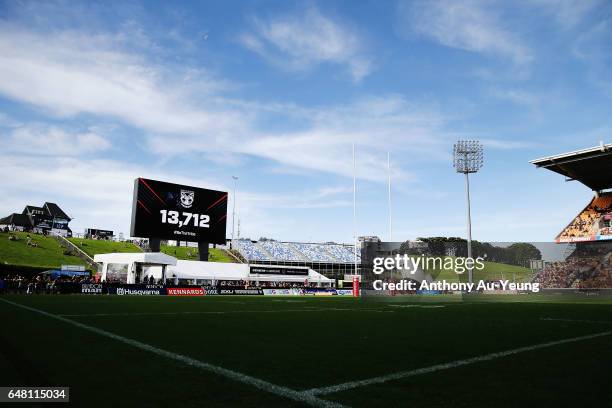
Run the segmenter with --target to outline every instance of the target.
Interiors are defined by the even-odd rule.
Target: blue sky
[[[352,242],[352,143],[356,144],[358,169],[357,234],[388,237],[386,154],[392,152],[394,240],[436,235],[465,235],[464,179],[451,168],[452,144],[458,139],[479,139],[485,146],[485,166],[472,180],[474,239],[504,241],[551,240],[593,195],[588,188],[531,165],[528,160],[612,141],[612,6],[609,2],[584,0],[452,1],[351,1],[95,2],[0,2],[0,213],[4,215],[46,201],[56,202],[74,218],[71,226],[77,233],[90,226],[129,233],[133,178],[145,177],[231,191],[232,175],[239,176],[237,204],[242,236],[255,239],[264,236],[283,240]]]

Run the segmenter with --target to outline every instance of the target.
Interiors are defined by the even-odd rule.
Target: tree
[[[535,259],[538,260],[542,259],[542,255],[539,249],[533,245],[528,243],[514,243],[507,248],[509,253],[510,257],[509,263],[520,266],[527,267],[529,263],[529,260]]]

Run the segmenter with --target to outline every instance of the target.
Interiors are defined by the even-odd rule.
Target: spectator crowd
[[[564,261],[547,263],[542,271],[534,278],[534,282],[540,283],[543,288],[577,288],[581,289],[596,288],[612,288],[612,243],[601,243],[591,244],[583,243],[578,245],[571,255]]]
[[[72,293],[81,293],[80,288],[82,284],[100,283],[95,276],[91,277],[75,276],[71,277],[67,276],[60,276],[54,279],[50,275],[38,274],[30,277],[20,274],[10,274],[3,277],[0,275],[0,294],[49,294]],[[280,288],[293,289],[315,288],[317,283],[275,282],[252,282],[241,280],[221,280],[215,282],[214,286],[221,288],[242,288],[246,289],[253,288],[265,289],[269,288],[274,289]],[[121,285],[126,284],[118,279],[111,278],[104,282],[105,286]],[[144,284],[154,284],[163,285],[161,281],[149,280],[141,282]],[[166,281],[166,286],[186,286],[177,284],[171,279]]]
[[[592,202],[559,234],[558,239],[585,238],[596,234],[597,230],[601,234],[609,231],[609,227],[604,227],[602,232],[599,229],[599,222],[604,215],[612,214],[612,193],[598,197],[594,198]]]
[[[75,277],[64,276],[60,276],[54,279],[49,275],[38,274],[30,277],[19,274],[10,274],[3,277],[0,276],[0,294],[53,294],[65,292],[66,286],[78,285],[88,283],[95,283],[95,279],[91,277],[73,276]]]

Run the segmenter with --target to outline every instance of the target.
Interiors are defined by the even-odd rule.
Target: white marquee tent
[[[100,264],[101,280],[106,281],[112,277],[116,277],[127,283],[132,284],[142,280],[151,276],[158,280],[163,278],[166,273],[168,267],[177,265],[177,259],[163,253],[141,253],[116,253],[100,254],[94,255],[94,262]]]
[[[273,266],[277,269],[305,269],[306,275],[298,275],[276,274],[271,273],[259,274],[251,273],[252,264],[226,263],[178,260],[174,257],[161,253],[112,253],[94,255],[94,262],[101,264],[101,278],[104,282],[112,277],[118,277],[127,283],[134,283],[147,280],[152,276],[156,280],[181,280],[196,284],[200,284],[223,280],[241,280],[253,282],[288,282],[303,283],[307,279],[309,283],[315,283],[319,286],[331,286],[334,281],[309,268],[299,267]]]

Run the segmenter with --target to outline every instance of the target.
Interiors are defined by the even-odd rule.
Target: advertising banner
[[[174,287],[172,288],[167,288],[167,295],[172,296],[204,296],[206,291],[201,287],[180,287],[176,288]]]
[[[166,295],[166,288],[161,285],[125,285],[116,285],[108,287],[108,294],[125,295],[137,295],[141,296],[154,295]]]
[[[86,294],[101,294],[103,293],[103,289],[102,284],[82,284],[81,287],[81,293]]]
[[[250,288],[246,289],[242,288],[219,288],[218,290],[218,294],[221,295],[263,295],[263,290],[260,288]]]
[[[245,289],[244,287],[215,287],[207,286],[202,288],[206,296],[207,295],[263,295],[264,293],[261,288],[249,288]]]
[[[327,288],[307,288],[303,289],[303,295],[327,296],[330,296],[337,295],[336,290],[337,289]]]
[[[304,267],[284,267],[261,265],[250,265],[250,274],[263,274],[286,275],[299,275],[308,276],[308,268]]]
[[[292,288],[275,288],[271,289],[263,289],[263,293],[264,295],[287,296],[293,296],[302,295],[303,293],[304,292],[300,289]]]

